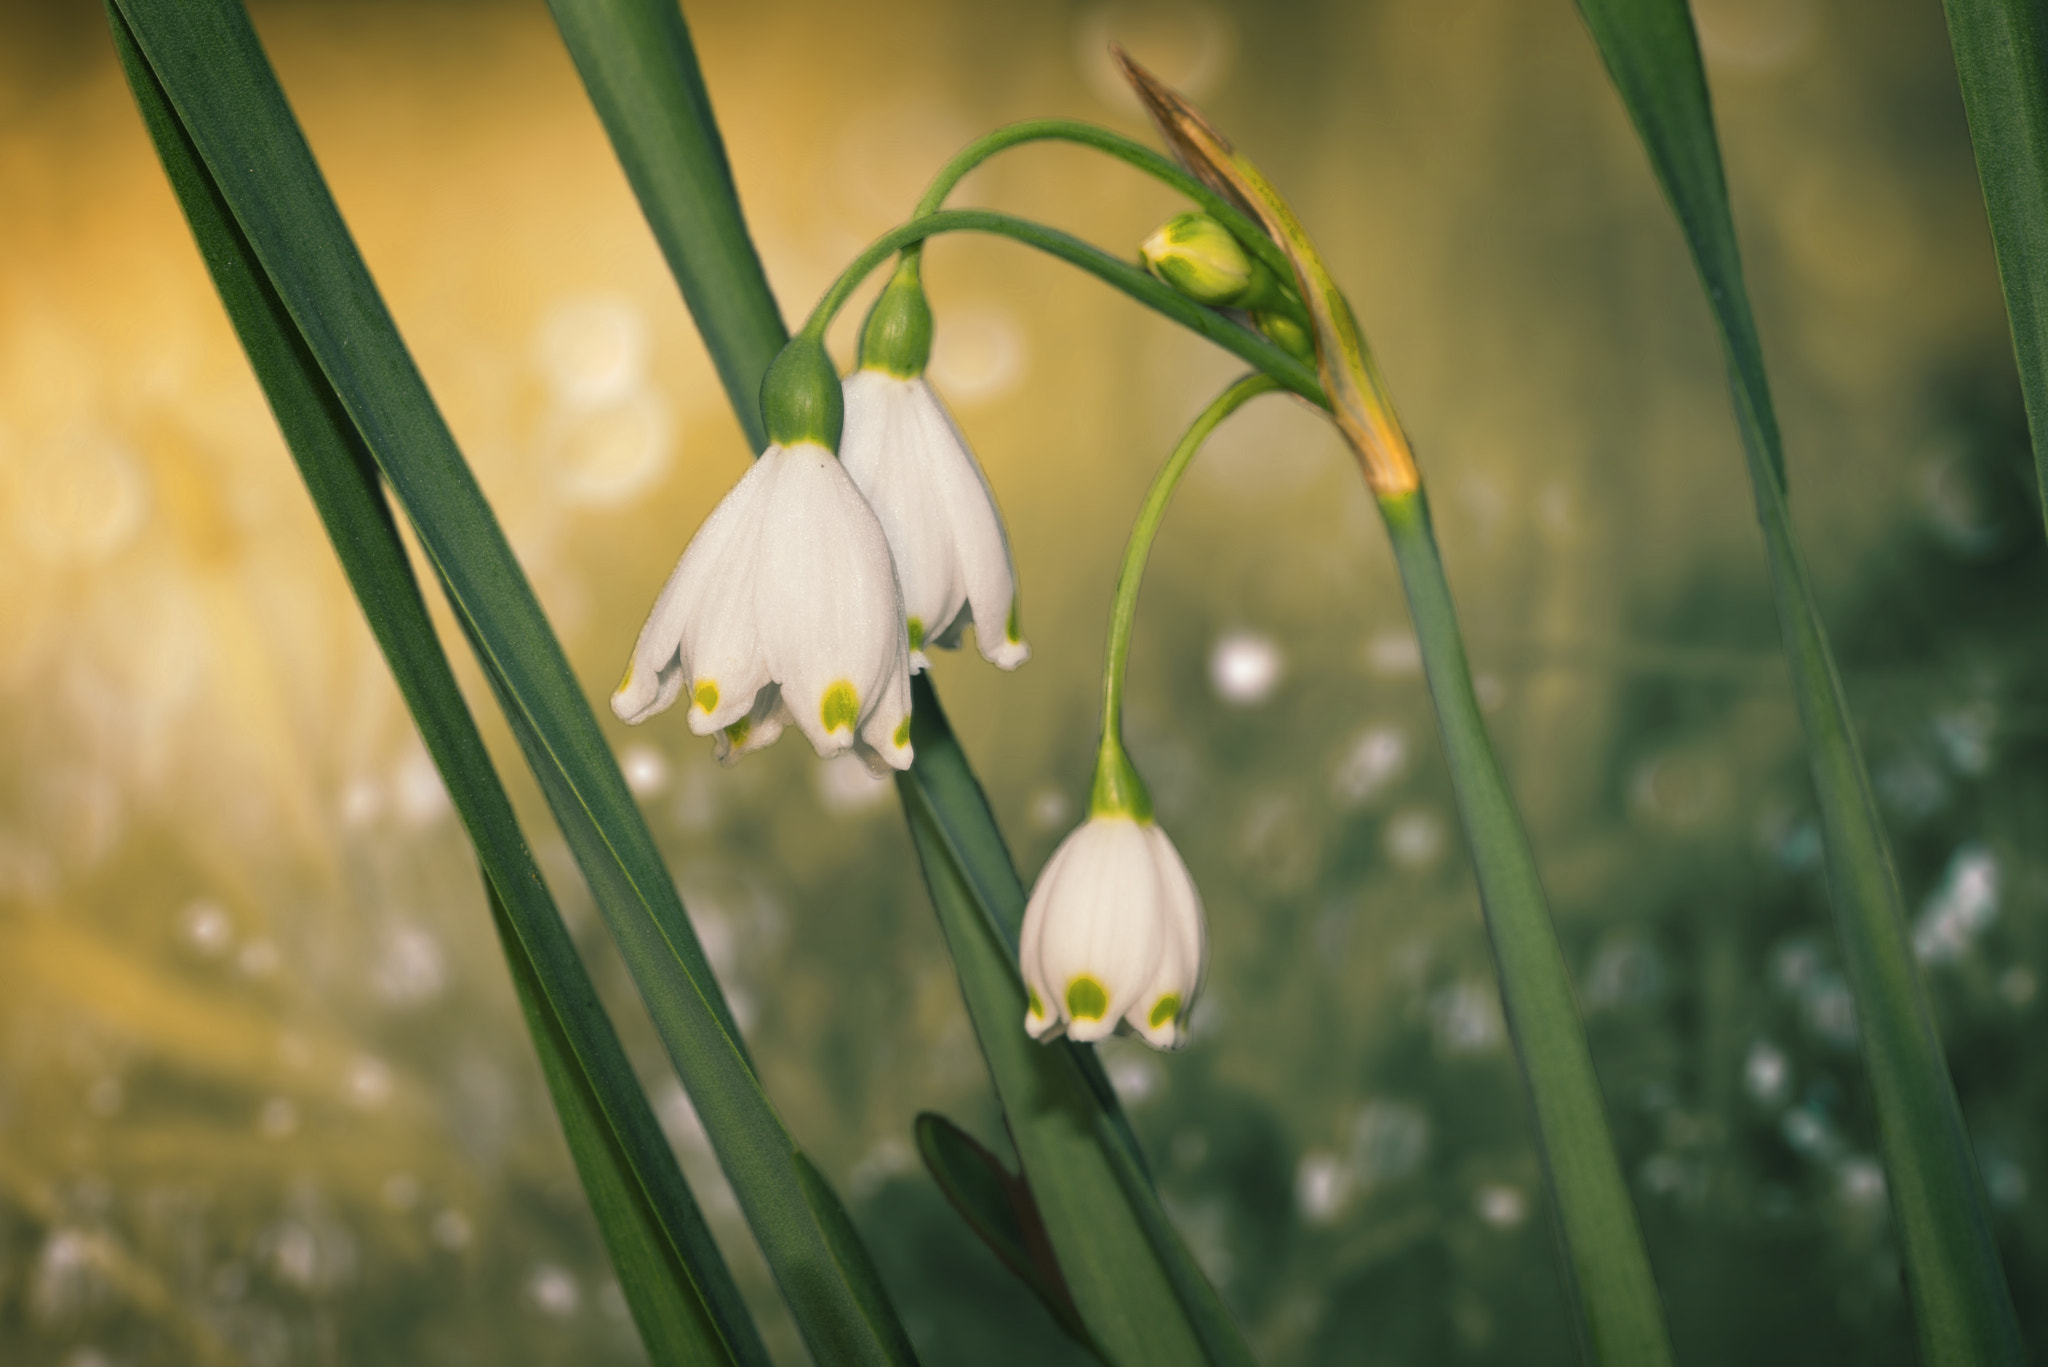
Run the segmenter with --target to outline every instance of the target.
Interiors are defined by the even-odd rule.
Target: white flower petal
[[[771,683],[759,689],[746,717],[721,729],[716,736],[714,752],[721,764],[733,765],[744,755],[772,744],[778,738],[790,721],[788,710],[782,703],[779,686]]]
[[[846,422],[840,448],[841,461],[874,510],[890,546],[914,643],[935,642],[961,612],[966,600],[946,509],[936,472],[947,453],[932,450],[915,398],[922,381],[901,379],[879,371],[860,370],[844,381]]]
[[[1006,533],[985,476],[953,418],[930,385],[921,378],[913,382],[912,396],[930,456],[927,474],[940,493],[953,544],[955,577],[967,604],[966,615],[975,625],[978,648],[986,659],[1004,669],[1013,669],[1029,658],[1030,648],[1011,634],[1015,592],[1015,573]],[[940,633],[957,640],[961,618],[955,617]]]
[[[875,705],[861,724],[857,751],[876,777],[885,776],[887,772],[908,770],[914,760],[914,748],[911,742],[911,718],[912,706],[907,649],[900,641],[896,660],[877,690]]]
[[[900,673],[907,678],[907,653],[901,605],[886,539],[875,515],[836,458],[824,448],[806,443],[782,451],[773,514],[761,538],[755,599],[758,628],[769,673],[782,686],[783,702],[820,755],[830,757],[852,747],[862,722],[878,707]]]
[[[1062,864],[1070,857],[1080,831],[1078,827],[1059,844],[1043,868],[1029,898],[1020,934],[1019,960],[1028,995],[1025,1028],[1033,1038],[1044,1039],[1058,1032],[1064,1020],[1057,1004],[1058,998],[1041,968],[1039,952],[1044,924]]]
[[[1154,1048],[1176,1049],[1185,1042],[1184,1020],[1205,979],[1207,960],[1206,925],[1199,893],[1174,844],[1157,825],[1144,828],[1153,859],[1163,937],[1161,961],[1150,983],[1133,1001],[1124,1018]]]
[[[1004,530],[987,481],[957,426],[925,378],[900,379],[879,371],[861,370],[845,380],[847,424],[840,451],[848,471],[872,504],[887,536],[894,558],[915,645],[956,646],[965,627],[974,622],[983,655],[1007,669],[1023,662],[1030,650],[1009,635],[1014,593],[1014,571]],[[913,669],[927,664],[921,649],[912,658]]]
[[[669,707],[692,681],[684,655],[686,638],[701,611],[724,603],[736,565],[742,568],[753,558],[748,549],[761,524],[771,488],[773,471],[756,461],[697,530],[662,589],[637,640],[627,673],[612,698],[613,711],[623,720],[636,724]]]

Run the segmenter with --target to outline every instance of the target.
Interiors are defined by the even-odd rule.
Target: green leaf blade
[[[732,1017],[645,826],[563,655],[494,517],[442,421],[348,235],[244,12],[229,1],[122,0],[121,12],[251,251],[352,428],[401,499],[563,826],[801,1330],[822,1360],[878,1364],[906,1362],[900,1330],[883,1333],[869,1317],[888,1300],[878,1285],[849,1285],[870,1267],[838,1256],[805,1195],[796,1147],[760,1088]]]
[[[2037,470],[2038,491],[2048,518],[2048,37],[2039,0],[1943,0],[2007,310]]]
[[[1536,1122],[1536,1137],[1560,1233],[1567,1291],[1575,1305],[1582,1349],[1588,1361],[1620,1367],[1671,1363],[1673,1356],[1660,1299],[1607,1119],[1597,1074],[1528,837],[1485,727],[1423,493],[1379,499],[1406,592],[1473,865],[1507,1019]]]
[[[1930,1364],[2016,1364],[2024,1360],[2017,1320],[1957,1097],[1915,962],[1891,855],[1812,586],[1791,525],[1781,446],[1746,290],[1697,39],[1682,0],[1580,0],[1580,8],[1684,230],[1722,341],[1774,583],[1780,627],[1821,811],[1832,907],[1858,1014],[1862,1051],[1875,1098],[1889,1187],[1923,1361]]]
[[[729,1362],[766,1367],[767,1354],[542,881],[432,628],[367,453],[299,336],[117,9],[108,15],[119,55],[174,190],[351,583],[484,866],[489,902],[561,1122],[631,1309],[654,1362]]]
[[[549,0],[552,14],[710,352],[736,414],[756,453],[768,444],[758,404],[758,382],[788,336],[741,215],[737,193],[684,18],[676,0]]]

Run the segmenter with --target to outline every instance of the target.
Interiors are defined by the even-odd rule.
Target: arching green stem
[[[881,263],[904,248],[945,232],[972,231],[1010,237],[1075,265],[1229,351],[1319,407],[1328,407],[1314,369],[1221,313],[1197,304],[1137,267],[1075,237],[1034,222],[987,210],[941,210],[906,223],[879,237],[852,262],[819,301],[801,332],[819,340],[854,290]]]
[[[1063,141],[1089,147],[1116,157],[1182,193],[1223,224],[1282,280],[1292,280],[1292,271],[1286,257],[1261,226],[1229,200],[1157,150],[1101,127],[1065,119],[1042,119],[1019,122],[992,131],[963,148],[941,169],[915,210],[914,218],[937,212],[948,195],[967,174],[990,157],[1009,148],[1037,141]]]
[[[1255,373],[1238,380],[1214,400],[1188,429],[1151,485],[1128,540],[1115,591],[1105,663],[1101,743],[1091,795],[1090,815],[1127,815],[1143,822],[1151,817],[1150,795],[1125,754],[1121,736],[1121,714],[1125,679],[1139,590],[1147,560],[1170,498],[1192,460],[1218,425],[1250,399],[1283,387],[1271,374]]]

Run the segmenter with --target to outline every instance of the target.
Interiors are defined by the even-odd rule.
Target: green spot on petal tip
[[[708,714],[716,709],[720,696],[718,687],[714,681],[707,680],[696,684],[692,696],[696,707]]]
[[[912,651],[922,650],[925,640],[925,627],[920,619],[913,617],[907,620],[907,628],[909,647]]]
[[[1155,1029],[1174,1018],[1179,1012],[1181,1000],[1178,994],[1169,993],[1161,997],[1154,1006],[1148,1017],[1149,1026]]]
[[[910,716],[905,716],[896,729],[893,736],[894,744],[899,747],[905,746],[909,743],[911,732],[911,720]]]
[[[842,729],[852,729],[859,717],[858,694],[850,681],[842,680],[830,684],[823,696],[820,713],[823,726],[828,733]]]
[[[1106,1012],[1108,1003],[1107,991],[1100,983],[1091,977],[1083,975],[1073,979],[1067,988],[1066,999],[1069,1016],[1076,1020],[1100,1020]]]
[[[743,746],[751,731],[751,721],[744,717],[724,728],[724,733],[731,744],[736,747]]]
[[[1029,1011],[1032,1016],[1042,1018],[1045,1013],[1041,1002],[1034,989],[1027,989],[1027,999]]]

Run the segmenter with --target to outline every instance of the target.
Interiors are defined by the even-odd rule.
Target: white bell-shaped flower
[[[923,374],[930,347],[930,312],[913,267],[899,273],[872,310],[864,328],[861,367],[844,382],[845,427],[838,453],[846,469],[871,504],[887,536],[902,589],[913,672],[927,666],[926,645],[955,647],[971,621],[982,656],[1005,670],[1017,668],[1031,653],[1019,634],[1014,567],[1003,524],[986,478],[957,426]]]
[[[1028,902],[1020,942],[1020,962],[1028,993],[1025,1029],[1041,1040],[1063,1033],[1075,1041],[1094,1041],[1110,1034],[1121,1019],[1155,1048],[1176,1049],[1185,1041],[1184,1022],[1206,971],[1206,930],[1199,892],[1171,840],[1152,820],[1119,813],[1094,815],[1060,844],[1040,875]]]
[[[854,748],[876,772],[911,764],[908,652],[901,599],[886,538],[876,516],[829,447],[838,430],[838,383],[821,348],[800,338],[778,360],[763,391],[772,443],[700,527],[657,598],[611,706],[628,723],[639,723],[687,696],[691,731],[718,737],[718,756],[727,760],[770,743],[792,721],[828,757]]]

